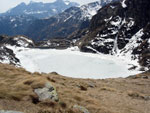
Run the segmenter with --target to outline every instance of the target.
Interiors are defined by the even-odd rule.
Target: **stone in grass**
[[[86,108],[78,105],[74,105],[73,108],[78,110],[84,113],[90,113]]]
[[[46,83],[44,88],[39,88],[34,90],[34,92],[38,95],[39,99],[39,101],[44,101],[49,99],[57,102],[59,101],[58,95],[56,91],[56,90],[51,83],[48,82]]]
[[[13,111],[1,110],[0,109],[0,113],[22,113],[24,112]]]

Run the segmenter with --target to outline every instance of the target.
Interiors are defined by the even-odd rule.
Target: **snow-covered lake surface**
[[[56,72],[64,76],[72,77],[77,78],[91,78],[96,79],[107,78],[126,77],[130,75],[136,74],[139,72],[135,71],[130,71],[127,69],[131,66],[129,66],[129,62],[126,62],[125,60],[118,58],[114,56],[102,55],[88,53],[84,53],[77,51],[73,51],[70,49],[63,50],[47,49],[26,49],[16,48],[18,49],[14,49],[16,55],[20,60],[22,67],[31,72],[43,72],[45,73]]]

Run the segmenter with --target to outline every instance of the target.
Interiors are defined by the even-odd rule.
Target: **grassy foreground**
[[[70,78],[59,75],[56,73],[45,74],[33,73],[28,72],[21,68],[16,68],[12,66],[5,64],[0,64],[0,110],[10,110],[21,111],[25,113],[82,113],[82,111],[73,108],[74,105],[84,106],[90,113],[149,113],[150,109],[150,73],[146,73],[128,77],[128,78],[104,79],[97,80],[91,79],[78,79]],[[44,87],[46,82],[50,82],[56,89],[59,97],[59,101],[55,102],[51,100],[39,101],[37,96],[34,92],[34,89]]]

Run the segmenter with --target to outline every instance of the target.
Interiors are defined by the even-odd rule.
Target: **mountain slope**
[[[97,14],[93,17],[90,24],[89,33],[86,34],[81,40],[79,45],[82,51],[94,52],[98,52],[106,54],[111,54],[120,56],[124,56],[130,59],[135,60],[144,59],[139,57],[144,56],[148,56],[145,58],[149,58],[149,53],[150,43],[149,39],[150,35],[149,35],[150,9],[149,7],[150,3],[148,0],[120,0],[122,1],[111,3],[109,4],[100,9]],[[148,61],[146,64],[150,61],[148,59]]]
[[[47,19],[36,19],[34,14],[27,14],[22,13],[23,10],[26,10],[23,8],[25,8],[29,9],[28,13],[29,13],[30,10],[35,7],[35,11],[37,9],[42,11],[43,9],[39,8],[41,7],[48,6],[55,5],[53,6],[58,7],[62,4],[67,4],[68,8],[69,7],[68,4],[72,4],[72,6],[76,6],[76,4],[71,2],[59,0],[55,1],[57,2],[53,2],[55,3],[45,4],[47,6],[43,6],[44,4],[42,3],[31,3],[28,5],[24,4],[20,4],[17,9],[15,8],[9,11],[10,13],[3,14],[7,16],[0,16],[0,34],[11,35],[9,36],[16,35],[26,35],[30,37],[35,40],[44,40],[52,38],[63,38],[70,37],[68,38],[72,39],[72,34],[79,34],[78,32],[82,31],[82,29],[87,28],[88,28],[89,24],[89,20],[91,19],[93,15],[97,13],[97,9],[98,10],[103,6],[112,1],[113,0],[102,0],[98,2],[96,2],[81,6],[82,7],[72,7],[57,15]],[[42,13],[36,15],[40,18],[41,18],[40,15],[44,15],[46,14],[42,12]],[[18,11],[20,12],[15,12]]]
[[[16,16],[0,16],[0,34],[3,35],[10,35],[10,36],[14,35],[23,34],[21,35],[25,34],[26,31],[31,23],[37,19],[35,18],[30,16],[24,15],[20,15]]]
[[[31,1],[29,4],[22,3],[11,9],[5,13],[1,14],[6,16],[19,15],[25,15],[32,16],[38,18],[47,18],[54,15],[58,14],[64,11],[64,10],[73,6],[78,6],[78,4],[74,2],[70,2],[67,0],[56,0],[55,2],[51,3],[34,2]]]
[[[80,7],[72,7],[66,10],[58,15],[48,19],[43,19],[35,21],[29,28],[26,35],[33,38],[35,40],[44,40],[52,38],[65,38],[72,34],[73,33],[81,30],[85,28],[88,28],[90,19],[91,19],[93,15],[95,15],[100,8],[108,3],[112,1],[113,0],[100,0],[102,1],[90,3],[86,5],[84,5]]]

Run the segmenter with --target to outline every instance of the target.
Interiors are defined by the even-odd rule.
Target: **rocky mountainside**
[[[14,16],[18,15],[16,16],[21,15],[25,15],[32,16],[38,18],[47,18],[51,16],[53,16],[62,12],[66,9],[72,7],[72,6],[76,6],[80,5],[74,2],[71,2],[67,0],[56,0],[55,2],[51,3],[34,2],[32,1],[28,4],[22,3],[11,9],[5,13],[1,14],[1,16],[9,16],[16,15]]]
[[[82,37],[78,44],[79,45],[81,50],[85,52],[89,52],[109,54],[127,57],[128,58],[134,60],[140,60],[141,65],[146,66],[148,67],[146,68],[150,68],[150,50],[150,32],[149,34],[150,28],[150,7],[149,9],[150,1],[148,0],[120,0],[122,1],[111,3],[109,4],[100,9],[97,14],[93,17],[90,23],[90,25],[88,33]]]
[[[27,36],[31,37],[35,40],[45,40],[53,38],[66,38],[75,33],[89,27],[89,22],[93,15],[95,15],[100,8],[105,5],[111,2],[113,0],[100,0],[102,1],[90,3],[86,5],[84,5],[80,7],[72,7],[68,9],[56,16],[54,16],[48,19],[44,19],[38,20],[31,24],[26,34]]]

